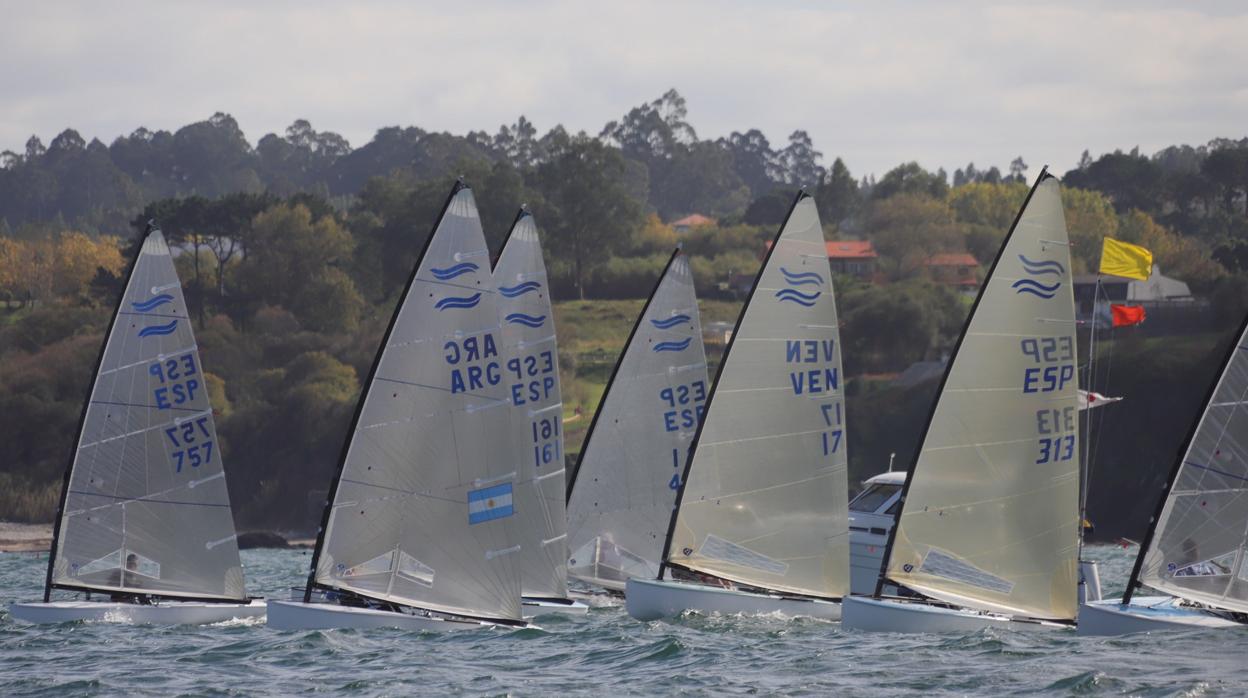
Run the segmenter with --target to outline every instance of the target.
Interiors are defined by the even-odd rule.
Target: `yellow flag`
[[[1103,241],[1103,247],[1099,273],[1141,280],[1146,280],[1150,277],[1153,261],[1152,253],[1146,248],[1105,237]]]

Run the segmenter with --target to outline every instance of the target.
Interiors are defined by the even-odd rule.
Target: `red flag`
[[[1146,315],[1144,307],[1115,304],[1111,304],[1113,327],[1131,326],[1140,324],[1146,320]]]

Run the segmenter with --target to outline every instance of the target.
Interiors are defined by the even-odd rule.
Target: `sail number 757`
[[[197,467],[211,462],[214,444],[207,426],[209,417],[205,416],[182,422],[169,427],[164,430],[174,449],[171,454],[175,471],[180,473],[185,465]]]

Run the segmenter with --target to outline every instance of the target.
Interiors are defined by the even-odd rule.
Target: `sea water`
[[[0,696],[132,695],[286,695],[309,692],[361,696],[426,694],[507,695],[739,694],[842,695],[985,695],[1026,694],[1241,695],[1248,693],[1248,630],[1176,633],[1115,638],[1077,638],[1073,632],[987,630],[968,634],[906,636],[845,631],[836,623],[779,617],[689,616],[670,622],[641,623],[630,619],[620,604],[593,608],[586,617],[543,616],[539,629],[484,629],[442,634],[391,630],[278,632],[251,620],[201,627],[74,623],[34,626],[14,621],[6,614],[9,601],[39,599],[46,568],[45,554],[0,554]],[[260,550],[243,552],[251,592],[281,599],[305,580],[309,557],[303,550]],[[1096,546],[1090,556],[1099,559],[1107,594],[1120,594],[1135,552]]]

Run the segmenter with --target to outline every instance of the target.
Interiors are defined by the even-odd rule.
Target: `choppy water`
[[[474,694],[497,695],[740,694],[851,695],[950,694],[1086,694],[1191,695],[1248,693],[1248,632],[1192,633],[1110,639],[1078,639],[1071,633],[988,631],[960,636],[874,635],[843,631],[838,624],[776,617],[688,617],[676,622],[638,623],[618,607],[596,608],[585,618],[545,617],[541,629],[469,631],[442,635],[399,631],[275,632],[261,624],[235,623],[204,627],[146,627],[96,623],[32,626],[15,622],[0,610],[0,695],[285,695],[312,691],[346,695]],[[288,588],[303,582],[308,560],[304,551],[245,551],[244,558],[252,591],[285,598]],[[0,601],[29,600],[40,596],[46,555],[0,553]],[[1120,592],[1134,551],[1097,548],[1107,592]]]

